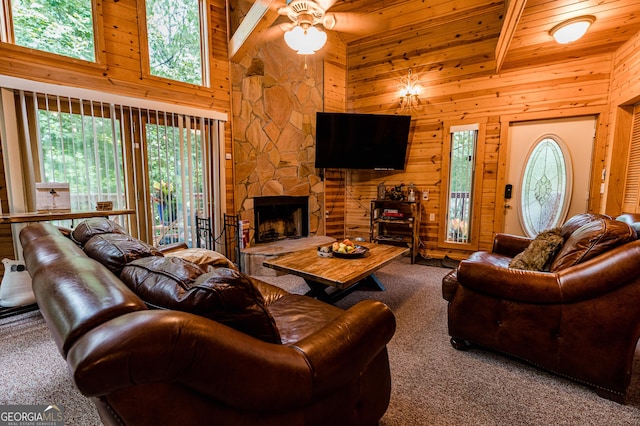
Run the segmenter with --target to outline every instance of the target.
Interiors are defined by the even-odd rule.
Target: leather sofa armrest
[[[492,252],[507,256],[512,258],[526,249],[532,240],[531,238],[502,233],[495,234],[493,245]]]
[[[458,283],[463,287],[498,298],[530,303],[562,303],[562,294],[558,280],[558,274],[553,273],[523,270],[504,267],[504,266],[470,260],[462,260],[458,266],[457,275]]]
[[[314,393],[319,394],[324,393],[353,381],[358,374],[382,351],[394,335],[396,326],[395,317],[391,310],[383,302],[367,300],[358,303],[346,311],[344,315],[340,316],[312,335],[297,342],[295,346],[304,354],[311,366],[311,370],[315,372],[315,380]]]
[[[344,317],[336,320],[302,341],[295,347],[267,343],[205,318],[183,312],[156,310],[130,313],[103,324],[83,336],[69,351],[67,360],[77,386],[85,396],[96,397],[139,384],[176,381],[214,399],[243,409],[259,411],[275,411],[304,406],[321,392],[354,381],[362,371],[362,367],[380,352],[395,330],[395,320],[390,310],[381,303],[372,301],[357,305],[345,312]]]
[[[124,315],[97,327],[83,336],[69,351],[67,361],[77,387],[85,396],[98,397],[141,384],[178,382],[214,400],[248,410],[285,410],[293,405],[302,406],[311,400],[313,376],[303,355],[293,348],[264,342],[216,322],[190,313],[167,310],[150,310]]]

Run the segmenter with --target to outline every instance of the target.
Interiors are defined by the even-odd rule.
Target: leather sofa
[[[550,255],[549,270],[524,270],[511,267],[514,258],[534,245],[532,239],[505,234],[496,234],[491,252],[481,251],[474,253],[443,278],[442,295],[448,302],[448,328],[452,345],[457,349],[466,349],[474,345],[497,351],[527,362],[533,365],[592,387],[601,396],[624,404],[631,377],[633,359],[640,332],[640,248],[635,229],[640,216],[627,215],[617,220],[604,215],[584,214],[572,217],[558,231],[562,238],[560,250]]]
[[[199,264],[160,251],[128,236],[114,223],[88,220],[65,236],[54,226],[40,222],[22,229],[20,236],[27,268],[32,276],[34,292],[42,314],[80,392],[93,400],[104,424],[147,425],[169,424],[192,425],[376,425],[389,405],[391,381],[386,345],[395,332],[395,317],[388,307],[379,301],[363,301],[345,310],[302,295],[293,294],[240,273],[232,265],[220,266],[220,256],[210,265]]]

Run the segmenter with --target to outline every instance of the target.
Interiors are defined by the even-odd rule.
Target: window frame
[[[200,37],[201,71],[202,81],[202,85],[166,78],[168,77],[158,76],[151,73],[149,44],[146,7],[146,1],[141,1],[137,2],[138,27],[139,32],[142,78],[164,82],[169,81],[173,84],[179,84],[194,87],[210,87],[210,65],[209,54],[211,43],[211,39],[208,22],[209,22],[209,16],[207,2],[203,0],[198,0],[198,6],[201,32]]]
[[[484,156],[484,151],[486,132],[486,122],[482,120],[463,120],[457,121],[443,122],[442,143],[442,165],[441,174],[442,190],[439,202],[439,209],[440,213],[438,221],[438,237],[437,244],[438,248],[475,251],[479,248],[481,205],[483,188]],[[478,125],[473,178],[473,186],[470,192],[471,220],[468,242],[455,242],[447,241],[448,217],[449,173],[451,165],[451,127],[473,125]]]
[[[11,0],[2,0],[2,10],[0,16],[0,44],[3,48],[17,53],[30,55],[36,61],[51,65],[51,62],[63,67],[67,64],[73,64],[82,65],[103,70],[106,69],[106,60],[104,34],[103,7],[100,0],[91,0],[94,41],[94,49],[95,61],[89,61],[87,60],[36,49],[15,44],[11,3]]]

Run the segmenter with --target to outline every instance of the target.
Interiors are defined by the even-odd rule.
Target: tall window
[[[145,134],[147,145],[147,160],[149,168],[149,188],[152,199],[152,214],[154,218],[154,244],[166,244],[178,241],[185,241],[184,227],[195,223],[195,218],[205,216],[207,197],[207,193],[204,164],[207,164],[204,152],[205,142],[210,143],[209,135],[211,130],[210,123],[206,120],[170,114],[151,114],[145,128]],[[194,246],[196,242],[186,241]]]
[[[449,172],[448,181],[447,214],[445,237],[445,242],[460,243],[468,243],[470,239],[470,234],[472,214],[472,199],[476,158],[476,146],[478,131],[478,125],[469,126],[452,126],[450,138]]]
[[[203,57],[204,45],[203,41],[204,27],[204,11],[199,0],[146,0],[146,16],[150,74],[170,79],[204,86]]]
[[[94,62],[96,58],[94,37],[93,4],[92,0],[9,0],[10,14],[6,8],[3,18],[3,41],[12,42],[17,45],[57,54]]]
[[[126,207],[121,133],[120,122],[116,116],[114,107],[105,104],[33,93],[20,92],[18,98],[22,110],[27,116],[23,118],[23,128],[29,129],[29,123],[34,123],[30,131],[26,131],[29,144],[36,153],[31,159],[34,174],[31,178],[37,182],[60,182],[69,183],[71,198],[71,209],[75,211],[94,210],[98,201],[112,201],[115,209],[121,209]]]
[[[219,148],[219,132],[218,121],[214,119],[52,95],[20,91],[15,91],[15,100],[21,134],[20,149],[27,211],[35,211],[35,184],[39,182],[69,183],[72,211],[94,211],[98,201],[112,201],[115,210],[132,209],[136,211],[135,236],[157,245],[179,242],[196,245],[196,217],[213,219],[214,211],[212,177],[215,169],[212,164],[215,150]],[[126,217],[119,216],[117,220],[125,224]]]

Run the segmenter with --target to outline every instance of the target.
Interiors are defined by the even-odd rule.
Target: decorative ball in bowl
[[[317,249],[317,255],[320,257],[330,257],[334,256],[332,254],[331,246],[319,246]]]

